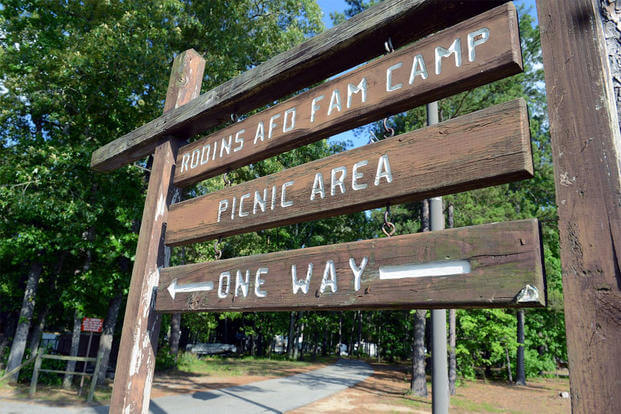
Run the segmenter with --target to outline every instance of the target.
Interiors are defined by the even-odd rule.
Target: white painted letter
[[[220,158],[224,157],[223,156],[225,149],[228,156],[230,153],[231,146],[232,140],[232,135],[228,135],[228,140],[227,142],[227,138],[222,138],[221,143],[220,154]]]
[[[362,92],[362,97],[361,101],[362,103],[366,102],[367,86],[367,81],[364,77],[357,86],[352,84],[348,84],[347,103],[347,108],[351,108],[351,99],[353,95],[359,92]]]
[[[182,160],[181,172],[188,170],[188,165],[190,158],[190,154],[188,153],[184,153]]]
[[[354,191],[368,188],[366,183],[361,184],[357,182],[357,180],[363,177],[363,173],[358,173],[357,171],[359,167],[366,166],[368,163],[367,159],[354,164],[352,171],[352,188]]]
[[[244,138],[240,136],[245,132],[245,129],[242,129],[235,134],[235,143],[239,145],[232,150],[235,152],[236,152],[242,149],[244,144]]]
[[[262,274],[267,274],[268,272],[268,268],[259,268],[256,273],[254,290],[257,297],[265,297],[267,296],[267,292],[263,290],[260,290],[260,288],[265,282],[261,277]]]
[[[258,139],[260,138],[260,139],[263,143],[264,139],[264,125],[262,121],[260,121],[257,126],[256,134],[255,135],[254,142],[252,143],[256,144]]]
[[[259,206],[262,212],[265,212],[267,195],[267,189],[266,187],[263,191],[263,197],[261,197],[261,194],[257,191],[255,191],[254,197],[253,210],[253,214],[256,214],[257,210],[257,205]]]
[[[244,194],[240,197],[239,204],[239,217],[243,217],[248,216],[249,213],[243,211],[243,207],[244,199],[245,199],[249,198],[251,194],[249,193],[245,194]]]
[[[236,197],[233,197],[231,213],[231,220],[233,220],[235,216],[236,208]]]
[[[228,208],[228,204],[229,206],[228,200],[224,199],[225,200],[220,200],[218,209],[218,213],[217,222],[220,222],[222,213],[226,211]]]
[[[489,38],[489,29],[485,28],[480,29],[475,31],[468,34],[467,37],[468,49],[469,61],[472,62],[476,59],[475,47],[480,45],[486,42]],[[479,39],[475,40],[478,36],[482,37]]]
[[[449,57],[451,54],[455,54],[455,61],[456,67],[461,67],[461,41],[457,37],[448,49],[441,47],[435,47],[435,72],[438,76],[441,72],[442,63],[441,59],[445,57]]]
[[[313,184],[313,186],[310,198],[311,201],[315,199],[315,194],[319,194],[322,199],[325,198],[325,194],[322,174],[318,172],[315,176]]]
[[[302,290],[303,294],[307,294],[309,289],[309,285],[312,275],[313,267],[313,263],[309,263],[307,270],[306,279],[302,280],[297,280],[297,269],[295,264],[291,265],[292,286],[293,294],[297,294],[298,290]]]
[[[311,123],[314,122],[315,118],[315,113],[319,110],[320,106],[320,105],[316,104],[325,97],[322,95],[319,96],[314,98],[313,99],[311,103],[311,116],[310,121]]]
[[[288,181],[282,185],[281,196],[281,205],[283,208],[286,207],[293,205],[293,201],[286,201],[286,188],[294,184],[294,181]]]
[[[392,83],[392,74],[393,70],[400,68],[404,64],[401,62],[398,63],[389,67],[386,71],[386,91],[388,92],[400,89],[403,85],[402,83],[399,83],[393,86]]]
[[[341,109],[341,104],[340,93],[338,89],[334,89],[331,96],[330,103],[328,111],[328,115],[329,117],[334,109],[335,109],[339,111],[340,113]]]
[[[199,149],[195,149],[192,153],[190,168],[194,168],[197,167],[200,159],[201,152]]]
[[[332,260],[328,260],[326,263],[320,288],[320,293],[323,294],[327,287],[330,287],[333,293],[337,293],[337,287],[336,272],[334,263]]]
[[[270,117],[268,133],[268,139],[271,139],[272,137],[272,133],[274,129],[277,125],[275,122],[275,120],[279,118],[282,115],[279,113]]]
[[[230,272],[222,272],[219,277],[218,297],[222,299],[227,297],[229,293],[230,289]],[[226,288],[223,292],[223,281],[226,277]]]
[[[337,186],[341,188],[341,193],[345,193],[345,189],[344,182],[346,175],[346,167],[337,167],[331,170],[331,195],[334,196],[335,194],[335,190]],[[337,171],[341,173],[339,179],[336,179],[336,175]]]
[[[272,186],[271,199],[270,209],[273,210],[274,210],[275,206],[276,198],[277,191],[276,193],[276,186]]]
[[[294,107],[289,109],[284,112],[283,129],[283,133],[285,133],[295,128],[296,108]],[[291,121],[289,125],[290,126],[287,126],[288,114],[291,114]]]
[[[392,176],[391,169],[387,153],[379,157],[374,184],[376,186],[380,185],[380,180],[383,176],[389,184],[393,180]]]
[[[242,273],[241,270],[237,270],[236,274],[236,278],[235,297],[239,296],[240,289],[243,297],[247,297],[248,293],[249,285],[250,270],[246,270],[245,275],[245,281],[242,277]]]
[[[211,147],[210,144],[205,144],[204,146],[203,144],[200,162],[201,166],[202,165],[206,164],[209,160],[210,148]]]
[[[423,80],[427,79],[428,74],[424,60],[422,54],[417,54],[413,59],[412,67],[409,79],[409,85],[413,84],[415,80],[415,77],[420,75]]]
[[[349,259],[349,265],[354,275],[354,291],[360,290],[361,286],[361,276],[368,263],[368,257],[364,256],[362,260],[360,267],[357,267],[354,257]]]

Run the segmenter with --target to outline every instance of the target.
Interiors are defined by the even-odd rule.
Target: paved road
[[[262,381],[240,386],[236,386],[214,390],[162,397],[151,400],[150,413],[155,414],[200,413],[206,412],[215,413],[282,413],[309,404],[357,384],[372,374],[372,368],[367,364],[359,361],[339,360],[336,364],[320,369],[288,377]],[[108,406],[82,407],[54,407],[10,401],[0,399],[0,414],[101,414],[108,413]]]

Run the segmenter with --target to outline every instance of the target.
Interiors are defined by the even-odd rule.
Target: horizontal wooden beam
[[[518,99],[457,118],[315,161],[170,206],[166,235],[166,244],[177,245],[289,224],[398,203],[494,185],[532,177],[532,162],[526,103]]]
[[[521,72],[522,68],[518,22],[515,7],[510,3],[488,11],[367,64],[357,69],[181,148],[177,156],[174,183],[179,186],[185,186],[201,180],[269,157],[285,151],[429,102],[436,100]]]
[[[210,311],[260,311],[316,309],[381,309],[503,307],[545,307],[544,267],[542,261],[538,223],[535,219],[475,226],[287,251],[161,269],[155,310],[167,312]]]
[[[384,42],[390,37],[397,48],[485,11],[505,2],[507,0],[479,0],[474,2],[462,0],[387,0],[273,58],[202,95],[190,103],[169,112],[96,150],[92,156],[91,167],[98,171],[110,171],[151,154],[160,139],[170,134],[185,139],[226,121],[231,113],[242,114],[321,81],[335,74],[380,55],[384,52]]]

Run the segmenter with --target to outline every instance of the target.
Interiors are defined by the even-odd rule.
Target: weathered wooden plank
[[[532,165],[526,105],[523,100],[515,100],[458,118],[338,154],[183,202],[171,206],[166,234],[166,244],[176,245],[356,211],[382,206],[388,203],[398,203],[524,179],[532,176]]]
[[[510,3],[486,12],[361,67],[351,72],[181,148],[178,152],[174,183],[179,186],[188,185],[209,177],[367,123],[395,113],[521,72],[522,66],[516,8]]]
[[[507,0],[479,0],[475,2],[460,0],[389,0],[381,3],[339,25],[318,35],[223,84],[202,95],[193,102],[163,115],[133,131],[98,149],[92,156],[91,167],[99,171],[110,171],[152,153],[160,137],[171,135],[187,138],[228,120],[231,113],[241,114],[321,81],[335,74],[380,55],[384,52],[383,42],[390,36],[395,47],[399,47],[497,6]]]
[[[537,1],[545,74],[559,221],[565,314],[572,407],[573,413],[621,413],[621,372],[619,360],[621,345],[621,170],[621,136],[617,114],[620,96],[614,91],[610,75],[609,54],[618,60],[618,53],[607,51],[601,19],[601,5],[608,4],[609,12],[614,10],[614,2],[602,2],[594,0]],[[614,23],[608,22],[607,32],[614,36]]]
[[[394,309],[460,307],[536,307],[545,305],[544,274],[540,245],[538,224],[536,220],[524,220],[429,232],[288,251],[161,269],[156,309],[163,312],[196,311],[262,311],[308,309]],[[295,265],[295,283],[291,272]]]
[[[147,413],[149,409],[149,399],[154,370],[159,331],[159,319],[154,309],[155,291],[158,281],[158,267],[162,266],[164,261],[163,232],[167,221],[168,209],[174,189],[172,183],[176,152],[179,147],[178,139],[165,139],[155,149],[137,246],[135,259],[127,302],[110,406],[110,414],[129,413]],[[177,56],[173,64],[167,96],[175,102],[165,102],[166,109],[181,105],[196,97],[200,88],[205,62],[194,50],[190,49]]]
[[[43,359],[65,360],[71,360],[81,362],[95,362],[97,358],[93,357],[85,357],[58,355],[48,354],[41,355],[42,360]]]

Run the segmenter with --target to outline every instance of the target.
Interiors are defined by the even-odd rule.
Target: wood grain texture
[[[181,148],[178,153],[174,184],[180,186],[185,186],[288,150],[365,124],[402,111],[467,90],[522,71],[517,14],[513,4],[507,3],[367,64],[357,69]],[[454,55],[437,58],[435,48],[449,49],[457,39],[460,43],[458,67]],[[351,93],[353,87],[360,88],[361,92]],[[436,72],[436,63],[440,63],[440,72]]]
[[[505,0],[391,0],[385,1],[277,56],[202,95],[192,103],[167,113],[98,149],[92,156],[91,167],[98,171],[110,171],[151,154],[159,138],[168,135],[187,138],[227,121],[231,112],[240,115],[294,92],[314,84],[342,71],[380,55],[384,52],[383,44],[389,36],[397,48],[504,3]]]
[[[172,182],[176,153],[180,142],[175,139],[168,139],[156,146],[148,186],[128,296],[110,406],[110,413],[147,413],[149,409],[149,399],[154,371],[160,320],[154,309],[155,295],[158,282],[158,267],[163,266],[164,256],[163,235],[167,220],[168,210],[174,189]],[[167,96],[173,101],[166,101],[165,108],[170,109],[184,104],[197,96],[202,80],[204,65],[204,59],[193,50],[188,50],[177,56],[173,64]]]
[[[621,372],[619,361],[621,346],[621,195],[620,162],[621,138],[600,17],[600,2],[595,0],[558,0],[554,1],[538,1],[538,6],[555,172],[556,196],[558,208],[564,297],[572,407],[573,413],[621,413]]]
[[[414,200],[524,179],[532,176],[532,163],[526,104],[521,100],[515,100],[438,124],[318,160],[171,206],[166,236],[167,245],[177,245],[325,217]]]
[[[399,236],[348,243],[272,253],[162,269],[160,279],[156,309],[163,312],[194,311],[238,311],[354,309],[397,309],[459,307],[537,307],[545,305],[544,275],[537,220],[523,220]],[[443,276],[392,279],[380,278],[380,269],[384,272],[387,266],[405,266],[426,263],[445,263],[458,260],[466,261],[471,265],[468,273]],[[176,287],[211,281],[214,287],[211,291],[189,292],[176,292],[174,300],[168,290],[173,281]],[[321,286],[326,263],[330,259],[335,265],[336,293],[329,286],[321,293]],[[306,279],[309,262],[314,265],[306,294],[301,288],[294,295],[291,271],[292,264],[296,266],[296,279]],[[518,295],[527,284],[537,289],[538,297],[525,302],[517,301]],[[245,283],[245,272],[249,270],[249,283],[247,297],[241,288],[236,290],[236,271],[241,270],[241,281]],[[258,286],[266,295],[259,298],[255,293],[256,273],[259,268],[267,269],[259,276],[264,282]],[[357,270],[362,269],[358,291],[350,262],[352,258]],[[220,287],[220,275],[223,271],[231,274],[229,291],[226,296],[226,276]],[[362,267],[363,257],[367,258],[366,266]],[[219,298],[218,291],[225,297]]]

